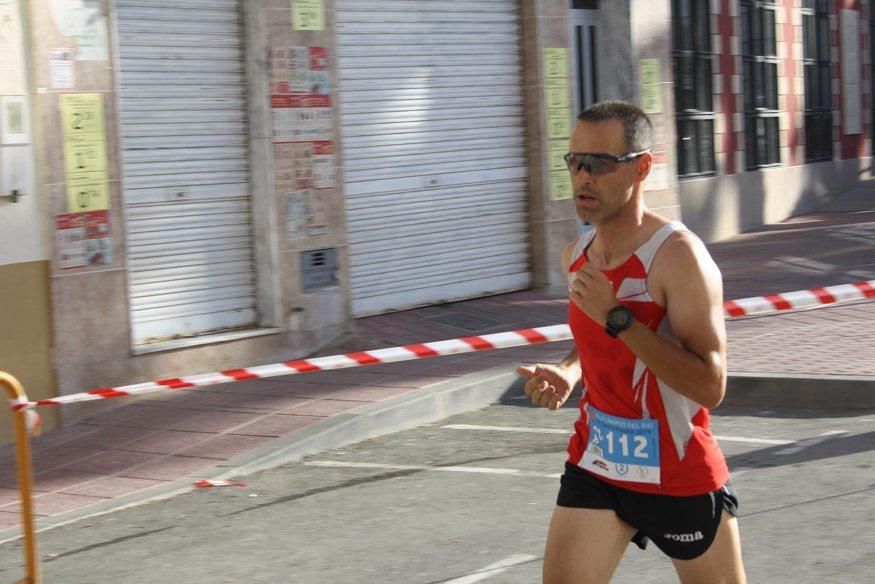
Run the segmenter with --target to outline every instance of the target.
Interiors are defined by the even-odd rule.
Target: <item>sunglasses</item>
[[[584,169],[590,176],[596,176],[609,173],[615,171],[619,164],[635,159],[644,154],[650,152],[650,148],[637,152],[629,153],[622,156],[616,156],[604,153],[567,153],[564,157],[568,170],[575,175]]]

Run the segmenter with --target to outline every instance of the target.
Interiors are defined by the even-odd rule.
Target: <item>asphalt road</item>
[[[42,533],[39,538],[45,584],[139,583],[379,583],[468,584],[476,582],[521,584],[539,582],[547,524],[555,499],[569,430],[577,412],[570,407],[555,413],[531,408],[518,401],[442,420],[435,424],[359,443],[239,479],[247,486],[200,489],[184,495],[87,519]],[[875,572],[875,472],[875,411],[768,411],[720,408],[713,417],[713,427],[730,462],[739,496],[744,557],[750,583],[872,583]],[[620,584],[676,582],[671,563],[652,546],[645,552],[630,546],[613,581]],[[11,582],[22,576],[20,541],[0,545],[0,581]]]

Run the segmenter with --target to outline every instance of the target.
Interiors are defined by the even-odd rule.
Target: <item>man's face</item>
[[[638,158],[626,162],[616,163],[607,161],[600,173],[592,174],[583,169],[570,173],[577,213],[580,218],[592,224],[599,224],[616,216],[631,199],[637,170],[642,158]],[[570,152],[577,153],[608,154],[619,157],[627,154],[622,123],[617,120],[608,120],[596,123],[578,122],[570,138]]]

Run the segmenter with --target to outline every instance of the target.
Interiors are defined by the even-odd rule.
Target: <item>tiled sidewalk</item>
[[[36,488],[36,511],[39,517],[53,516],[162,485],[203,472],[223,462],[338,413],[472,373],[524,362],[557,361],[572,346],[567,342],[229,384],[144,398],[43,436],[33,441]],[[871,192],[857,193],[859,210],[815,214],[796,218],[709,246],[725,277],[725,297],[731,299],[875,278],[875,210],[875,204],[867,205]],[[730,372],[875,375],[875,345],[870,326],[875,320],[875,302],[828,307],[801,313],[738,320],[728,323]],[[566,299],[536,292],[527,291],[357,320],[355,334],[321,354],[333,354],[561,323],[565,321]],[[19,508],[12,447],[0,448],[0,530],[19,524]]]

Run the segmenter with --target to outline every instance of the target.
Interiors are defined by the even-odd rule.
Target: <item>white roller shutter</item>
[[[358,316],[437,302],[525,288],[530,283],[527,208],[527,171],[520,6],[517,0],[415,2],[407,0],[337,0],[337,25],[344,168],[353,313]]]
[[[120,109],[125,222],[133,341],[137,344],[253,326],[256,322],[254,264],[252,239],[242,12],[239,0],[116,0],[120,76]]]

